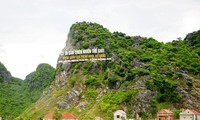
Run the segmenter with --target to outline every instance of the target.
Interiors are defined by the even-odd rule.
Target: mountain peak
[[[95,46],[96,44],[94,43],[98,41],[97,38],[107,39],[105,38],[108,37],[110,33],[108,30],[108,29],[105,28],[101,25],[96,23],[86,22],[78,22],[74,24],[73,24],[70,29],[68,36],[68,40],[67,41],[71,42],[73,46],[77,49],[84,49],[98,47],[100,46]],[[107,36],[105,35],[108,34]]]
[[[5,66],[0,62],[0,82],[7,81],[11,81],[12,80],[12,76],[10,72],[8,71],[7,70]]]
[[[200,45],[200,30],[196,31],[195,31],[191,33],[188,33],[184,39],[185,42],[190,46],[194,46],[199,47]]]
[[[178,41],[166,43],[159,42],[153,38],[142,37],[138,36],[132,37],[120,32],[116,32],[112,33],[107,29],[97,23],[83,22],[76,22],[70,29],[66,43],[59,56],[55,79],[49,88],[45,90],[42,98],[38,100],[36,104],[27,109],[20,117],[38,119],[49,113],[61,114],[64,113],[71,113],[84,120],[93,119],[97,116],[101,116],[104,120],[109,120],[113,119],[113,112],[119,109],[123,110],[127,113],[128,118],[134,118],[138,115],[144,119],[148,119],[153,118],[158,110],[165,108],[179,110],[183,108],[195,108],[200,110],[199,96],[200,92],[199,86],[200,82],[199,80],[200,62],[199,55],[194,51],[195,49],[188,47],[182,40]],[[104,57],[112,59],[101,61],[103,60],[91,60],[84,57],[84,61],[79,59],[83,56],[87,58],[90,54],[94,58],[94,53],[90,52],[93,50],[103,50]],[[67,60],[72,59],[70,58],[77,59],[73,62]],[[66,62],[58,62],[64,59],[66,59]],[[85,54],[85,50],[90,51]],[[95,52],[95,54],[99,54],[99,52]],[[191,41],[194,38],[190,38]]]

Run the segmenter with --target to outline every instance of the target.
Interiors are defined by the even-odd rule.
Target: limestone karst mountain
[[[59,56],[56,71],[55,79],[47,89],[43,93],[42,97],[21,114],[17,119],[40,119],[49,113],[54,113],[58,119],[61,113],[71,113],[77,116],[79,120],[91,120],[98,116],[106,120],[113,120],[113,112],[119,109],[126,111],[128,118],[134,118],[137,114],[144,119],[153,118],[155,117],[157,111],[162,108],[172,109],[173,111],[177,111],[183,108],[194,108],[200,111],[200,55],[200,50],[198,46],[200,45],[200,31],[198,31],[188,34],[184,40],[181,39],[166,43],[159,42],[152,38],[149,38],[137,36],[127,36],[126,34],[119,32],[114,32],[112,33],[107,29],[97,23],[83,22],[76,22],[70,29],[66,43]],[[88,60],[91,56],[83,56],[79,53],[76,54],[74,50],[88,50],[103,49],[104,58],[111,58],[111,60]],[[91,53],[93,58],[97,53]],[[87,60],[79,60],[83,58]]]
[[[25,80],[22,80],[18,78],[13,77],[11,74],[1,62],[0,64],[0,116],[4,119],[12,120],[21,114],[26,108],[39,99],[44,89],[51,84],[52,80],[54,80],[55,73],[55,69],[49,65],[47,64],[41,64],[37,67],[36,71],[31,73],[27,76]]]

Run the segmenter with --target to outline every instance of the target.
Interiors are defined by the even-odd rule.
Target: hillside
[[[13,77],[11,74],[1,62],[0,63],[0,116],[4,119],[12,120],[21,114],[26,108],[39,99],[44,89],[54,80],[55,70],[54,68],[47,64],[41,64],[38,66],[36,71],[28,75],[24,81],[20,79]]]
[[[33,72],[27,75],[24,81],[28,88],[28,89],[30,96],[32,102],[36,102],[41,96],[46,87],[50,86],[51,82],[54,80],[55,76],[55,69],[51,66],[48,64],[44,63],[37,65],[36,71]]]
[[[76,22],[70,29],[65,46],[62,51],[63,53],[67,50],[81,50],[98,48],[99,49],[104,49],[107,57],[113,59],[106,61],[95,61],[73,62],[62,63],[61,61],[68,57],[63,57],[63,54],[59,55],[55,79],[51,84],[49,88],[44,91],[42,97],[21,114],[17,119],[38,119],[42,118],[49,113],[54,113],[58,119],[59,114],[66,112],[75,114],[79,120],[93,120],[95,116],[99,116],[106,120],[113,120],[113,111],[120,109],[125,110],[129,118],[134,118],[137,114],[144,119],[153,118],[155,117],[157,111],[162,108],[167,108],[176,112],[183,108],[194,108],[200,111],[200,55],[200,51],[199,47],[200,43],[200,31],[198,31],[188,34],[184,40],[179,39],[168,43],[159,42],[153,38],[149,38],[137,36],[128,36],[121,32],[112,32],[97,23],[81,22]]]
[[[10,73],[2,63],[0,63],[0,116],[5,118],[12,119],[18,115],[28,106],[29,100],[27,99],[25,99],[27,94],[28,94],[26,90],[27,89],[22,80],[21,80],[17,78],[12,77],[11,73]]]

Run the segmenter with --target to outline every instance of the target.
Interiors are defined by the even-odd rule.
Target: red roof
[[[186,109],[183,111],[189,110],[194,114],[200,114],[199,112],[193,109]]]
[[[195,114],[200,114],[199,112],[193,109],[190,109],[190,111],[191,111]]]
[[[162,109],[160,110],[156,113],[161,114],[172,114],[174,113],[169,110],[165,109]]]
[[[54,115],[51,113],[48,114],[43,117],[46,119],[52,119]]]
[[[77,117],[72,114],[67,113],[63,113],[61,117],[61,118],[68,119],[77,119],[75,118]]]

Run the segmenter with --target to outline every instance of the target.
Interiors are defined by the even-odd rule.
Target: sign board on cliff
[[[60,56],[62,56],[62,60],[57,61],[60,63],[75,62],[81,62],[91,60],[89,61],[94,61],[98,60],[102,61],[111,60],[111,58],[107,58],[106,53],[105,55],[105,51],[104,49],[100,49],[94,48],[96,49],[92,49],[78,50],[67,50],[60,53]]]

